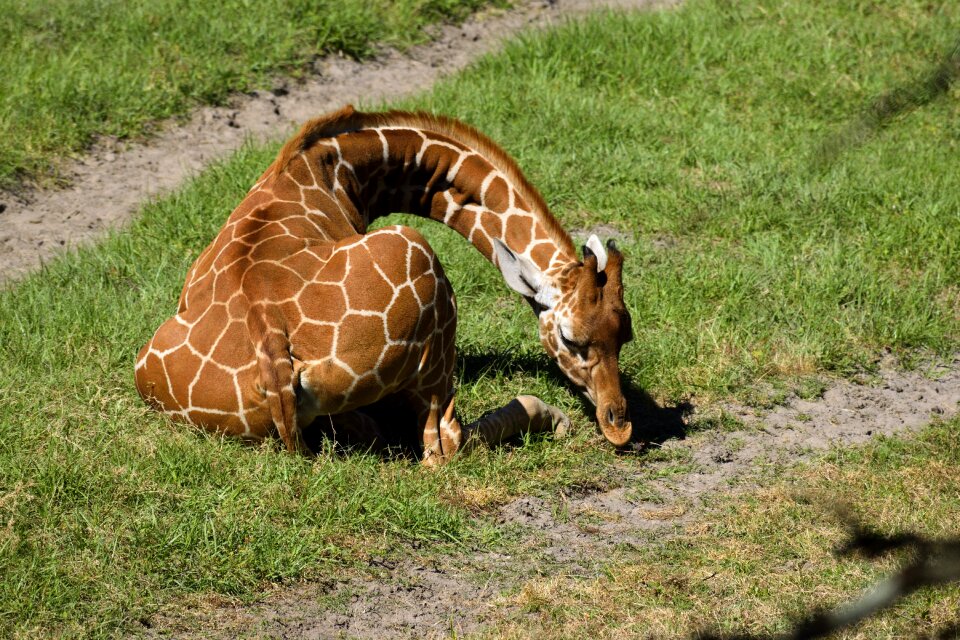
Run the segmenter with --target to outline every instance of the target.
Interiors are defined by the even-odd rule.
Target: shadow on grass
[[[320,416],[303,431],[308,449],[315,455],[327,452],[343,456],[364,451],[387,460],[418,460],[421,454],[417,429],[417,415],[400,396],[390,396],[359,411],[380,425],[379,433],[359,432],[335,427],[328,416]],[[632,441],[620,451],[628,454],[642,451],[651,445],[657,445],[672,439],[684,439],[688,433],[684,419],[694,407],[685,402],[672,406],[660,406],[645,390],[624,378],[623,387],[634,429]],[[457,357],[459,383],[470,383],[492,375],[522,372],[534,375],[545,375],[557,384],[570,387],[570,383],[555,364],[547,356],[501,352],[478,354],[462,354]],[[575,393],[584,414],[594,416],[594,406],[581,394]],[[513,446],[520,438],[512,438],[497,446]]]
[[[643,389],[625,377],[621,381],[634,429],[631,441],[622,451],[628,453],[641,451],[651,445],[657,445],[672,439],[684,439],[688,433],[684,418],[692,412],[694,406],[688,402],[682,402],[672,406],[661,406]],[[557,384],[572,388],[571,384],[554,363],[545,355],[535,355],[499,352],[493,353],[460,355],[458,361],[461,382],[472,382],[494,373],[508,373],[520,371],[536,375],[545,375]],[[581,393],[574,391],[584,415],[592,416],[596,413],[593,406]]]
[[[672,406],[658,404],[646,391],[624,379],[624,392],[627,400],[634,429],[631,446],[635,450],[642,450],[652,445],[659,445],[668,440],[684,440],[688,434],[685,418],[693,412],[694,406],[686,400]]]
[[[824,167],[834,162],[844,151],[861,146],[889,124],[896,116],[926,105],[946,93],[960,75],[960,40],[957,41],[943,59],[915,81],[897,87],[878,97],[868,104],[862,113],[831,138],[821,143],[814,157],[815,165]]]
[[[839,556],[859,555],[867,559],[877,559],[898,551],[908,552],[898,571],[877,583],[860,598],[831,609],[821,608],[794,622],[790,631],[779,635],[761,634],[697,632],[693,637],[703,640],[811,640],[830,636],[843,629],[850,628],[888,608],[892,607],[900,600],[919,590],[940,587],[960,581],[960,538],[933,539],[909,532],[886,535],[864,525],[851,515],[850,509],[844,506],[838,511],[847,521],[852,534],[850,540],[836,551]],[[917,640],[954,640],[960,637],[960,624],[954,622],[929,634],[917,634]]]
[[[357,453],[366,453],[377,456],[384,460],[399,460],[418,461],[421,454],[419,440],[416,430],[417,414],[401,396],[392,395],[357,411],[371,419],[380,427],[377,432],[359,431],[336,427],[328,416],[320,416],[304,429],[304,442],[312,455],[330,455],[345,456]]]

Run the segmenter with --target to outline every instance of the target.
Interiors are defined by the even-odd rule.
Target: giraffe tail
[[[266,315],[251,312],[248,322],[250,332],[255,342],[260,379],[272,418],[280,437],[290,453],[302,451],[303,442],[297,415],[297,399],[293,361],[288,337],[279,323],[271,323]]]

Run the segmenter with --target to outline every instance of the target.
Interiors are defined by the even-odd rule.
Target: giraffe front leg
[[[449,462],[460,448],[463,442],[463,432],[454,410],[454,396],[451,396],[442,415],[440,411],[441,405],[437,396],[433,395],[430,400],[423,425],[421,440],[422,450],[421,464],[429,467],[436,466]]]
[[[431,401],[423,432],[423,452],[422,463],[426,466],[436,466],[450,461],[457,452],[467,453],[481,443],[491,447],[520,434],[553,431],[559,438],[564,436],[570,431],[570,420],[561,410],[531,395],[522,395],[464,427],[455,416],[454,398],[450,399],[442,416],[439,403]]]
[[[466,453],[481,443],[493,446],[515,436],[528,432],[535,433],[553,430],[557,436],[562,437],[570,431],[570,420],[561,410],[544,402],[534,395],[521,395],[503,406],[485,415],[463,428],[464,443],[462,449]]]

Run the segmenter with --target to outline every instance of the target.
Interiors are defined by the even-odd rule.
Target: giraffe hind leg
[[[289,452],[294,453],[300,452],[305,448],[298,418],[296,379],[294,361],[290,352],[290,344],[286,333],[279,328],[283,325],[272,315],[251,313],[247,320],[252,335],[256,337],[256,351],[260,380],[274,424],[281,439]]]

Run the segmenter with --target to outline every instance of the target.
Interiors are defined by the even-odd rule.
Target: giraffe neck
[[[484,135],[455,121],[414,113],[362,114],[348,109],[333,115],[341,120],[333,123],[330,117],[306,125],[299,136],[290,141],[278,160],[278,170],[296,171],[299,160],[306,164],[316,181],[327,187],[350,210],[347,214],[357,232],[364,232],[367,224],[376,218],[391,213],[410,213],[428,217],[451,227],[467,239],[489,260],[497,265],[495,241],[500,242],[547,273],[577,260],[571,239],[548,210],[537,190],[527,181],[513,160]]]

